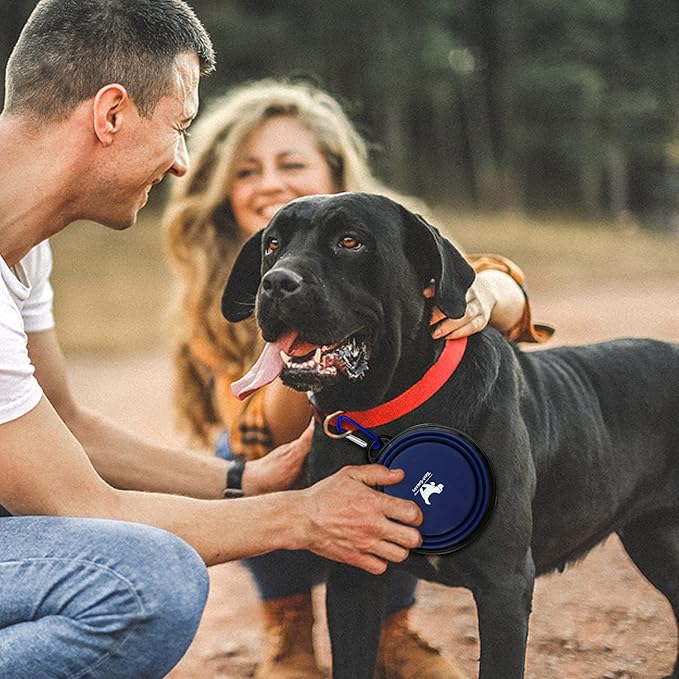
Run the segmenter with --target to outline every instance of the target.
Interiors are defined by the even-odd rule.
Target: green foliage
[[[619,21],[625,18],[629,3],[627,0],[571,0],[567,2],[560,0],[525,0],[524,4],[527,11],[535,15],[549,16],[557,19],[561,22],[566,21],[579,21],[590,22],[599,21],[604,22]]]
[[[244,80],[274,75],[308,74],[346,103],[360,130],[375,147],[374,163],[382,176],[402,190],[418,193],[426,198],[492,206],[549,207],[557,204],[596,215],[631,210],[642,212],[679,210],[672,192],[657,187],[679,185],[676,148],[679,143],[679,2],[668,0],[430,0],[189,0],[213,36],[218,56],[218,70],[201,87],[207,99]],[[20,27],[36,0],[18,0],[0,4],[0,56],[6,57]]]

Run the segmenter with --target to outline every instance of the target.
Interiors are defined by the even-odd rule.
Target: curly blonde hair
[[[271,117],[293,116],[313,133],[330,169],[338,191],[362,191],[387,194],[400,199],[373,176],[369,168],[367,146],[337,101],[327,93],[308,83],[266,79],[238,86],[213,102],[192,129],[190,143],[192,162],[187,175],[175,182],[164,220],[166,250],[181,279],[182,287],[178,317],[178,335],[174,356],[176,371],[175,399],[180,422],[200,441],[208,445],[215,425],[221,424],[211,395],[215,372],[237,378],[253,363],[262,346],[262,340],[254,320],[232,325],[222,317],[220,307],[222,292],[236,256],[247,237],[236,222],[231,209],[230,196],[238,154],[252,133]]]

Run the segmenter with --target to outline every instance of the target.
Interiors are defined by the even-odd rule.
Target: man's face
[[[140,118],[135,106],[131,106],[117,139],[111,147],[114,155],[110,155],[105,186],[101,187],[101,204],[106,206],[106,214],[98,215],[96,220],[121,231],[136,222],[137,212],[146,204],[151,188],[162,180],[166,174],[181,176],[186,173],[188,166],[188,155],[185,140],[185,132],[198,112],[198,86],[200,75],[198,55],[183,52],[175,59],[175,83],[173,91],[160,99],[151,118]]]

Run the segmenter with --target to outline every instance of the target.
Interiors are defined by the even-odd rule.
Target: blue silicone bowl
[[[408,429],[391,439],[381,450],[377,461],[387,467],[404,469],[406,478],[398,484],[381,488],[386,494],[415,501],[422,510],[425,519],[420,527],[423,540],[421,547],[413,551],[426,554],[444,554],[460,549],[471,542],[480,532],[487,522],[494,507],[496,494],[493,471],[487,456],[476,443],[463,433],[443,426],[422,424]]]

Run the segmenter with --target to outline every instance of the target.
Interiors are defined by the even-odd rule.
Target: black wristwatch
[[[226,482],[226,486],[223,494],[224,498],[235,498],[243,496],[242,482],[242,478],[245,465],[245,461],[239,457],[230,461],[227,468]]]

